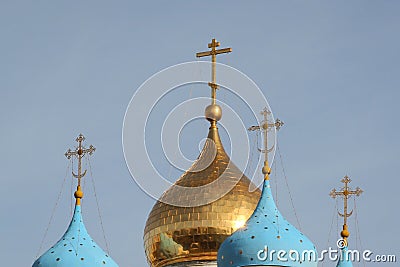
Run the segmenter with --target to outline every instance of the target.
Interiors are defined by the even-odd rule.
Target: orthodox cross
[[[256,126],[252,126],[247,130],[252,131],[258,131],[263,132],[264,136],[264,145],[263,149],[258,148],[260,152],[264,153],[264,159],[267,163],[268,159],[268,153],[272,151],[273,147],[272,146],[269,150],[268,147],[268,131],[272,128],[276,128],[276,130],[279,130],[284,124],[285,123],[278,119],[276,119],[275,123],[269,123],[268,120],[268,116],[272,113],[265,107],[259,114],[263,115],[264,119],[261,124],[261,125]]]
[[[228,48],[218,49],[219,50],[215,49],[220,46],[220,42],[217,42],[215,38],[208,44],[208,48],[211,48],[211,51],[208,51],[196,53],[196,57],[201,58],[199,57],[211,56],[212,58],[212,81],[208,83],[212,90],[211,96],[212,100],[212,104],[216,104],[216,89],[218,89],[218,86],[216,82],[216,55],[218,54],[222,54],[232,52],[232,48]]]
[[[73,152],[70,148],[65,154],[65,156],[69,159],[74,156],[78,159],[78,174],[75,174],[72,170],[72,175],[76,178],[78,179],[78,186],[80,186],[81,180],[81,178],[85,176],[87,171],[86,169],[82,174],[82,158],[87,154],[92,155],[96,148],[91,145],[90,144],[89,148],[85,148],[82,143],[85,139],[85,137],[81,134],[76,138],[76,142],[78,142],[78,146]]]
[[[347,229],[347,218],[351,216],[353,212],[353,209],[349,214],[348,211],[348,200],[352,195],[359,196],[363,193],[363,189],[362,191],[358,186],[355,190],[351,190],[348,185],[351,181],[351,179],[346,175],[340,182],[344,183],[344,187],[343,187],[340,192],[335,189],[332,190],[329,195],[333,198],[335,198],[339,196],[343,197],[344,203],[344,210],[343,214],[339,212],[338,213],[340,216],[344,218],[343,230],[341,233],[342,236],[345,240],[349,235],[349,233]]]

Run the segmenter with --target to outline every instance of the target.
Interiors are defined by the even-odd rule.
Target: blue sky
[[[124,160],[121,137],[124,113],[135,90],[150,76],[166,67],[195,59],[195,52],[204,51],[212,36],[233,49],[233,54],[220,57],[219,61],[241,70],[256,82],[265,94],[275,114],[286,123],[279,136],[286,172],[303,232],[313,240],[319,250],[326,249],[335,201],[328,196],[330,189],[340,186],[340,179],[347,174],[353,179],[353,186],[359,185],[365,192],[358,200],[357,210],[362,247],[378,254],[393,254],[397,253],[399,185],[397,168],[400,148],[398,136],[400,53],[399,15],[400,5],[399,1],[217,1],[190,2],[176,1],[141,2],[127,1],[5,1],[0,2],[0,72],[1,178],[0,233],[3,241],[0,245],[3,266],[30,266],[34,261],[65,175],[68,162],[62,154],[73,145],[75,138],[81,131],[97,149],[91,161],[103,221],[112,257],[122,266],[147,266],[143,252],[142,235],[145,222],[154,200],[141,191],[130,176]],[[71,181],[68,177],[41,253],[58,240],[66,228],[71,214]],[[91,186],[87,186],[84,208],[86,225],[93,238],[105,247]],[[277,173],[277,179],[278,205],[284,215],[296,226],[283,176]],[[357,244],[353,216],[350,220],[351,244]],[[337,228],[335,219],[329,245],[335,246]],[[206,136],[207,128],[200,129]]]

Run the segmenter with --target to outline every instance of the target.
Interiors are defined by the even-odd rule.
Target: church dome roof
[[[222,145],[215,121],[211,125],[208,136],[203,149],[199,157],[189,170],[178,179],[175,184],[190,189],[215,183],[215,186],[207,186],[203,189],[199,190],[194,195],[190,193],[184,194],[179,193],[172,187],[164,193],[160,200],[156,202],[148,217],[144,232],[144,243],[147,259],[152,267],[173,266],[177,264],[187,262],[215,262],[217,258],[217,252],[222,242],[247,220],[255,209],[261,193],[258,188],[253,192],[248,192],[252,182],[231,162]],[[220,198],[212,199],[220,194],[224,184],[219,183],[223,172],[227,181],[235,182],[232,189]],[[180,202],[177,206],[166,204],[171,202],[167,199],[175,199],[174,203]],[[198,200],[207,204],[201,205],[195,205]]]
[[[277,208],[271,192],[269,177],[267,172],[264,182],[261,197],[257,206],[254,212],[243,227],[239,229],[224,241],[218,252],[218,267],[247,266],[276,266],[307,267],[317,267],[317,258],[316,249],[311,241],[284,218]],[[302,253],[309,251],[314,254],[312,260],[308,260],[308,253],[304,259]],[[281,260],[278,259],[278,251],[283,250],[286,254],[280,256]],[[269,171],[267,164],[264,169]],[[272,251],[276,252],[271,255]]]
[[[103,251],[89,235],[82,220],[82,213],[80,205],[76,205],[73,217],[67,230],[60,240],[34,262],[33,267],[69,267],[73,266],[76,267],[83,266],[81,267],[90,266],[94,267],[97,266],[105,266],[116,267],[118,266],[110,257],[107,253]]]
[[[86,175],[86,170],[82,173],[82,158],[87,154],[91,155],[96,149],[92,146],[85,148],[82,144],[85,138],[81,133],[76,140],[79,144],[73,152],[70,148],[64,155],[69,159],[74,156],[78,159],[78,174],[72,173],[74,177],[78,179],[78,184],[74,195],[76,199],[74,213],[71,221],[67,230],[58,242],[54,245],[35,261],[32,267],[88,267],[86,266],[95,267],[100,266],[119,267],[110,257],[107,253],[103,251],[89,235],[83,222],[81,204],[81,200],[84,195],[80,185],[81,179]]]

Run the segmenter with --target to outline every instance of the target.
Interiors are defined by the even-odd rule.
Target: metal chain
[[[335,216],[337,213],[337,202],[336,200],[335,205],[333,211],[333,213],[331,221],[330,230],[329,230],[327,243],[325,247],[327,248],[328,247],[331,240],[330,239],[332,232],[334,222],[335,218]],[[325,266],[324,265],[324,263],[322,260],[322,264],[321,267]]]
[[[59,200],[60,202],[61,197],[64,187],[66,179],[71,164],[71,160],[68,164],[66,172],[62,183],[61,188],[57,196],[57,199],[52,211],[47,227],[46,227],[44,235],[41,241],[40,246],[37,252],[36,257],[37,259],[42,249],[50,227],[56,210],[58,206]]]
[[[357,244],[357,238],[358,239],[360,247],[360,251],[361,250],[363,249],[363,245],[362,245],[360,232],[358,218],[358,213],[356,204],[356,200],[354,197],[354,204],[355,216],[356,234],[357,236],[356,241]],[[364,260],[363,261],[363,266],[366,266],[366,264]]]
[[[71,182],[70,187],[71,192],[70,190],[70,217],[72,217],[73,213],[73,197],[72,198],[71,196],[73,196],[73,191],[74,193],[73,188],[73,179],[70,179]],[[70,164],[71,162],[71,170],[73,170],[74,166],[74,160],[73,162],[74,157],[71,157]]]
[[[252,141],[252,146],[249,158],[249,165],[248,163],[249,168],[247,168],[243,171],[247,172],[248,175],[246,176],[250,176],[251,174],[251,181],[254,181],[254,179],[252,178],[256,177],[257,170],[256,169],[254,173],[251,172],[252,168],[253,170],[254,158],[256,142],[256,139],[254,139],[253,143]],[[258,187],[260,186],[258,185],[254,184]],[[258,167],[256,166],[254,169],[255,169]],[[257,136],[256,137],[257,139]]]
[[[339,232],[339,217],[338,212],[339,214],[338,202],[338,198],[336,198],[336,205],[337,209],[336,220],[336,232]]]
[[[91,178],[93,189],[96,202],[98,213],[100,221],[102,231],[104,240],[105,241],[106,249],[107,253],[110,254],[109,249],[108,243],[107,240],[105,233],[103,222],[100,210],[97,194],[95,184],[93,177],[91,165],[90,161],[90,157],[88,155],[87,160],[87,161],[89,165],[90,176]]]
[[[278,205],[278,181],[277,176],[278,178],[277,173],[277,164],[274,164],[273,162],[274,170],[274,176],[275,180],[274,178],[275,188],[275,197],[277,205]]]
[[[283,161],[279,146],[278,138],[277,137],[276,146],[277,144],[277,149],[279,156],[281,165],[285,180],[285,183],[287,187],[289,195],[291,205],[296,218],[297,223],[300,230],[301,232],[302,230],[302,229],[299,218],[296,211],[293,200],[292,196],[288,182],[288,181],[285,169],[283,163]]]

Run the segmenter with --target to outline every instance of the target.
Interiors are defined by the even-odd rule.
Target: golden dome
[[[149,215],[144,232],[144,243],[147,260],[152,267],[161,267],[183,262],[196,261],[217,261],[217,252],[222,242],[238,228],[240,228],[251,215],[255,209],[261,194],[259,189],[253,192],[249,192],[251,181],[231,162],[222,145],[215,122],[210,127],[207,141],[199,157],[189,170],[178,179],[174,184],[191,189],[207,186],[206,188],[198,189],[194,195],[192,191],[183,194],[178,190],[174,190],[174,186],[167,190],[153,208]],[[226,189],[226,184],[220,182],[222,173],[231,184],[232,189],[221,196],[221,192]],[[208,203],[199,206],[192,205],[196,203]],[[178,206],[164,203],[179,203]]]

